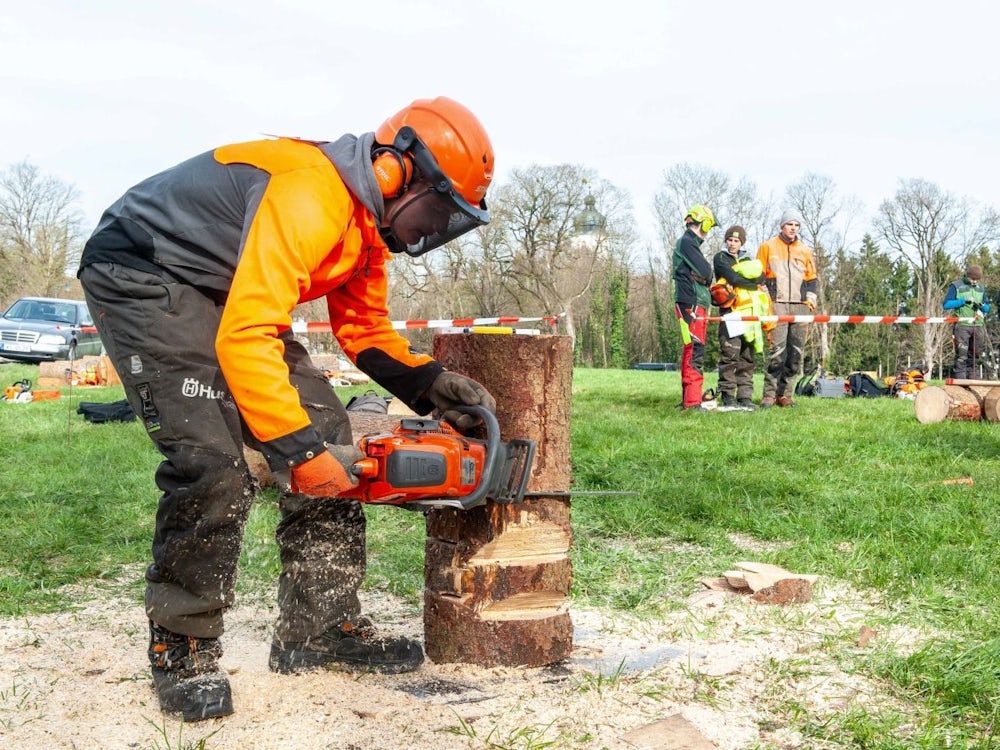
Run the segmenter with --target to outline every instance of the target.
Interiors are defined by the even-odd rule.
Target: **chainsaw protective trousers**
[[[767,360],[764,381],[763,398],[773,399],[777,397],[794,397],[794,385],[801,373],[804,345],[809,323],[778,323],[770,333]],[[806,303],[788,303],[774,302],[774,315],[806,315],[810,312]]]
[[[257,486],[244,458],[243,446],[262,447],[246,428],[219,368],[213,344],[223,306],[200,290],[165,277],[111,263],[99,263],[86,267],[79,276],[105,348],[121,379],[130,404],[163,457],[154,477],[162,493],[157,510],[151,564],[146,573],[146,610],[150,620],[171,631],[200,638],[218,638],[223,632],[223,611],[232,604],[243,533]],[[317,499],[282,491],[280,503],[281,520],[276,531],[282,565],[278,586],[279,616],[276,635],[283,640],[301,641],[357,616],[360,608],[356,593],[365,573],[365,516],[357,501]],[[290,381],[297,388],[301,404],[329,444],[352,443],[348,414],[323,375],[311,362],[304,348],[290,336],[282,337]]]

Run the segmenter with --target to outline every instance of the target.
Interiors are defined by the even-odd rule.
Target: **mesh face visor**
[[[381,232],[391,252],[404,252],[411,256],[416,257],[443,245],[475,228],[489,223],[491,217],[484,199],[475,207],[455,190],[449,177],[443,172],[434,156],[417,136],[413,128],[407,126],[400,129],[394,139],[393,148],[412,157],[414,166],[423,178],[429,181],[435,194],[452,209],[446,228],[442,231],[425,236],[417,244],[405,244],[388,230]]]

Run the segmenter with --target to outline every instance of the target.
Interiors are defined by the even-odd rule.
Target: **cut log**
[[[975,385],[969,385],[965,386],[961,386],[965,388],[975,396],[981,409],[984,405],[985,398],[991,389],[989,386]]]
[[[72,381],[76,384],[99,385],[105,386],[120,385],[121,381],[108,355],[84,357],[73,361],[65,360],[59,360],[39,363],[38,384],[49,386],[69,385]],[[94,382],[85,383],[87,372],[92,372]]]
[[[995,386],[988,389],[983,399],[983,418],[991,422],[1000,422],[1000,386]]]
[[[941,422],[949,419],[965,421],[973,421],[983,419],[983,409],[976,395],[963,386],[954,385],[936,386],[931,385],[919,391],[914,401],[915,414],[919,422],[926,424]]]
[[[521,438],[536,441],[536,455],[528,483],[529,497],[517,505],[488,504],[468,510],[437,509],[427,512],[424,608],[425,652],[436,663],[461,662],[485,666],[541,666],[567,659],[573,647],[568,595],[573,572],[568,553],[572,541],[569,499],[570,464],[569,422],[572,369],[571,339],[564,336],[485,335],[462,333],[436,335],[434,355],[449,370],[460,372],[482,383],[495,396],[502,440]]]

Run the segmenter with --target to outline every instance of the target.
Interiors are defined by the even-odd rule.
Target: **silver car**
[[[25,362],[34,362],[75,359],[84,356],[101,354],[102,346],[85,301],[54,298],[24,297],[14,302],[0,319],[0,357]]]

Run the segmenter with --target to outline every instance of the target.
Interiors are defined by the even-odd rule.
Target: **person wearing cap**
[[[803,315],[812,313],[816,310],[818,277],[813,249],[802,241],[799,234],[803,219],[797,211],[790,209],[781,214],[778,234],[760,245],[756,258],[763,264],[766,285],[771,296],[775,315]],[[801,369],[805,339],[808,328],[808,323],[778,323],[769,334],[769,348],[761,406],[765,408],[776,405],[780,407],[793,406],[794,387]]]
[[[965,271],[962,278],[952,282],[949,286],[943,304],[943,308],[962,320],[953,324],[953,340],[955,356],[952,377],[962,379],[975,374],[977,358],[986,351],[986,334],[984,317],[991,309],[982,280],[982,268],[978,265],[970,265]]]
[[[701,246],[708,233],[716,224],[714,213],[704,205],[695,205],[684,216],[685,231],[676,242],[672,258],[673,276],[675,291],[675,311],[680,325],[683,347],[681,363],[682,396],[681,409],[702,409],[704,380],[702,365],[704,358],[708,311],[711,304],[709,289],[712,276],[712,267],[701,250]]]
[[[728,228],[724,235],[724,247],[713,257],[713,268],[716,280],[713,290],[719,289],[722,295],[713,297],[723,316],[733,313],[741,316],[766,314],[768,310],[768,299],[764,284],[763,268],[758,260],[750,258],[745,249],[747,231],[741,226],[735,225]],[[718,389],[723,409],[740,408],[753,410],[753,380],[756,353],[763,352],[764,334],[760,322],[736,321],[723,321],[719,327]]]

